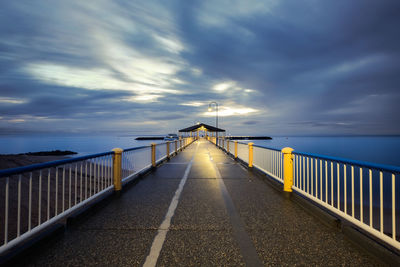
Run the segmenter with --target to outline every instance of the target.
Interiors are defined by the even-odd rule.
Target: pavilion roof
[[[225,130],[212,126],[202,123],[200,123],[183,129],[180,129],[179,132],[190,132],[197,131],[200,127],[200,130],[206,130],[212,132],[225,132]]]

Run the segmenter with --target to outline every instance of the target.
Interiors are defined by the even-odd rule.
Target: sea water
[[[312,153],[330,156],[377,163],[400,166],[400,136],[357,136],[343,137],[339,136],[329,137],[283,137],[279,136],[269,140],[255,140],[251,142],[260,145],[280,149],[287,146],[292,147],[296,151]],[[0,136],[0,154],[13,154],[31,152],[58,150],[68,150],[78,152],[78,155],[85,155],[109,151],[117,147],[123,148],[123,149],[147,145],[153,142],[158,144],[163,140],[145,141],[139,141],[134,139],[138,136]],[[248,142],[250,141],[239,141],[242,142]]]
[[[400,136],[348,136],[344,137],[340,136],[330,137],[322,136],[316,137],[275,137],[271,140],[259,140],[245,141],[248,142],[252,142],[255,144],[272,148],[281,149],[285,147],[291,147],[296,151],[310,153],[355,160],[391,165],[400,166]]]
[[[135,140],[136,136],[0,136],[0,154],[14,154],[32,152],[47,151],[60,150],[64,151],[67,150],[77,152],[79,156],[105,152],[110,151],[114,148],[121,148],[125,149],[130,148],[149,145],[152,143],[159,143],[163,140],[158,140],[150,141],[152,140],[141,141]]]

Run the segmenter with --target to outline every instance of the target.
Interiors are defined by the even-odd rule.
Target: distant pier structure
[[[198,124],[182,129],[179,130],[179,134],[180,136],[189,137],[198,137],[196,138],[203,137],[207,138],[210,137],[216,137],[218,133],[222,133],[222,137],[225,137],[226,131],[223,129],[208,125],[204,123],[198,123]]]

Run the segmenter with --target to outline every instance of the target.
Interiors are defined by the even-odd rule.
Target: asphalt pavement
[[[182,152],[148,174],[136,184],[123,192],[119,198],[114,198],[98,211],[67,230],[63,236],[33,255],[21,259],[20,265],[33,266],[139,266],[156,262],[156,266],[253,266],[310,265],[333,266],[343,265],[350,266],[376,266],[382,264],[353,244],[337,229],[328,226],[307,212],[296,203],[286,198],[259,175],[250,171],[212,144],[205,140],[193,143]]]

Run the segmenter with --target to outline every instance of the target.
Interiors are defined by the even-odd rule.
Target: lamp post
[[[216,128],[218,128],[218,103],[214,101],[213,101],[209,103],[208,111],[211,112],[212,110],[211,106],[213,105],[211,104],[215,104],[216,108]],[[216,139],[218,143],[218,131],[216,131]]]

